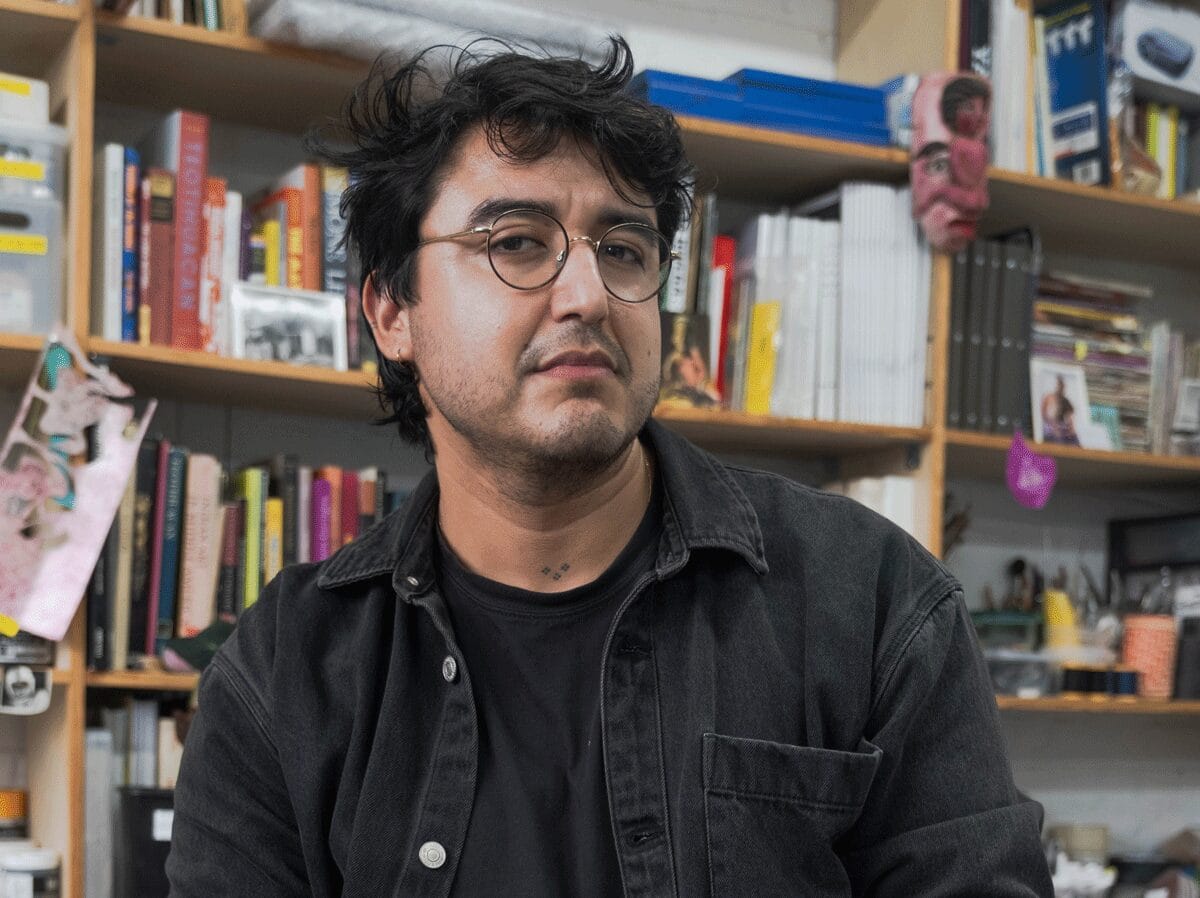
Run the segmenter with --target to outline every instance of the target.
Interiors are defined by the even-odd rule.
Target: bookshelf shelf
[[[139,671],[111,671],[109,672],[87,672],[86,683],[89,688],[106,689],[191,692],[197,688],[200,674]]]
[[[659,408],[655,413],[656,418],[686,437],[709,449],[752,449],[759,452],[800,453],[812,455],[842,455],[897,446],[925,444],[930,438],[929,429],[890,427],[854,423],[785,418],[729,411],[693,409]]]
[[[3,70],[20,74],[45,78],[49,73],[53,61],[68,44],[81,16],[80,7],[74,4],[60,4],[42,0],[0,0],[0,58]]]
[[[51,683],[55,686],[64,686],[69,685],[72,679],[72,675],[70,670],[58,668],[51,668]]]
[[[1063,486],[1148,486],[1200,481],[1200,457],[1159,456],[1143,453],[1101,451],[1051,444],[1031,444],[1037,452],[1054,457],[1058,462],[1058,485]],[[1003,475],[1006,455],[1011,441],[1007,436],[949,429],[947,433],[947,475],[952,476],[999,478]]]
[[[1200,203],[1164,200],[1127,194],[1104,187],[1088,187],[1065,181],[994,169],[990,173],[991,207],[984,221],[984,234],[1032,223],[1038,227],[1045,245],[1050,249],[1194,268],[1200,265],[1196,247],[1200,245]]]
[[[711,174],[720,171],[718,190],[751,201],[778,203],[801,199],[833,187],[846,179],[871,179],[899,183],[908,177],[908,156],[903,150],[819,138],[799,134],[682,115],[677,116],[689,157],[700,168],[702,189],[712,187]]]
[[[1010,696],[997,696],[998,708],[1003,711],[1102,714],[1199,716],[1200,712],[1200,701],[1174,701],[1139,699],[1117,699],[1106,697],[1065,698],[1056,696],[1043,698],[1023,699]]]
[[[3,354],[0,363],[0,385],[7,387],[20,387],[28,382],[44,341],[44,336],[34,335],[0,333],[0,350]]]
[[[369,388],[369,376],[361,371],[341,372],[323,368],[278,362],[228,358],[208,353],[182,351],[160,346],[147,346],[92,338],[87,341],[88,351],[110,357],[113,370],[136,389],[139,395],[178,400],[230,404],[340,418],[364,418],[376,413],[378,407]]]
[[[367,64],[359,60],[244,36],[156,20],[128,17],[97,11],[96,86],[97,99],[163,110],[179,107],[195,109],[223,120],[300,134],[313,122],[337,112],[351,89],[367,72]]]

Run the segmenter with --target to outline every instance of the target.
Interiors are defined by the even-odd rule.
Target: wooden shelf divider
[[[86,676],[86,684],[88,688],[123,690],[175,691],[190,692],[197,688],[200,674],[168,672],[127,670],[129,671],[89,671]]]
[[[1081,698],[1057,696],[1025,699],[1012,696],[997,696],[997,704],[1001,711],[1041,712],[1095,714],[1123,714],[1200,716],[1200,701],[1188,700],[1155,700],[1138,698],[1088,697]]]

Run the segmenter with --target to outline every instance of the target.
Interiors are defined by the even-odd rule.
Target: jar
[[[27,815],[27,793],[23,790],[0,790],[0,841],[27,838],[28,834]]]
[[[4,873],[4,889],[3,898],[61,898],[60,879],[60,857],[58,852],[51,850],[32,850],[23,852],[0,853],[0,860]]]

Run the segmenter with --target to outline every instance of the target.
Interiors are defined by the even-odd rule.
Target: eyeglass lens
[[[536,289],[552,281],[567,260],[568,238],[562,226],[556,219],[538,212],[517,210],[500,216],[493,225],[488,243],[489,259],[497,277],[516,289]],[[606,288],[620,300],[633,303],[645,301],[657,295],[666,279],[670,265],[670,247],[658,232],[645,226],[633,223],[618,226],[606,233],[597,248],[598,269]]]

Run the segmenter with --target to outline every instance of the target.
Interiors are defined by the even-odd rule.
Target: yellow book
[[[744,407],[747,412],[765,414],[769,413],[780,331],[782,302],[777,301],[767,302],[756,302],[752,310],[748,346],[746,389]]]
[[[1160,148],[1164,155],[1165,163],[1163,167],[1163,187],[1162,196],[1166,199],[1175,199],[1178,176],[1178,161],[1177,154],[1179,138],[1179,125],[1180,111],[1177,106],[1168,106],[1163,108],[1163,116],[1165,120],[1165,138],[1166,146]]]
[[[1161,115],[1160,106],[1156,103],[1148,103],[1146,115],[1146,153],[1157,161],[1159,120]]]
[[[264,558],[263,562],[264,576],[264,583],[268,583],[279,573],[283,566],[283,549],[282,545],[284,516],[284,503],[282,498],[268,498],[266,502],[266,515],[264,535]]]
[[[265,279],[268,286],[281,286],[281,240],[280,225],[278,220],[269,219],[263,222],[262,229],[265,251]]]
[[[257,601],[262,583],[263,561],[263,549],[264,504],[266,488],[266,473],[264,469],[251,467],[243,470],[237,475],[236,498],[245,502],[244,557],[244,608],[248,608]]]

